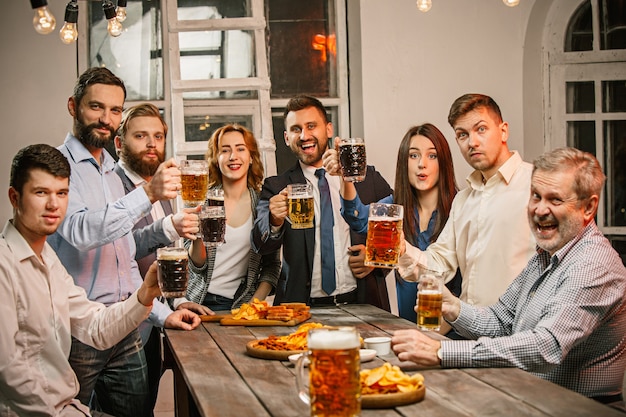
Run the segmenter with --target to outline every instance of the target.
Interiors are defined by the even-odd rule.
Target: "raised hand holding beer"
[[[424,268],[420,268],[418,286],[417,313],[417,323],[420,330],[433,331],[439,331],[442,323],[442,309],[444,282],[444,275],[440,272]]]
[[[367,239],[366,244],[365,265],[374,267],[393,268],[397,266],[398,260],[402,246],[403,234],[403,208],[401,205],[380,203],[371,203],[369,210]]]
[[[205,160],[183,160],[180,162],[181,182],[181,197],[186,207],[194,207],[205,202],[208,186],[208,162]]]
[[[289,214],[288,219],[291,224],[291,229],[305,229],[314,227],[314,203],[313,190],[311,184],[305,183],[307,184],[291,184],[287,186],[288,194]]]
[[[269,199],[270,223],[274,226],[282,226],[289,213],[288,196],[288,192],[286,187],[277,194],[273,196]]]
[[[186,248],[170,247],[157,248],[157,263],[158,267],[157,276],[159,286],[164,297],[169,298],[185,297],[188,283],[188,254]]]
[[[170,200],[176,198],[179,190],[181,189],[181,173],[174,158],[170,158],[159,165],[156,172],[150,181],[146,184],[143,187],[150,201],[153,202],[164,200]]]
[[[362,182],[365,178],[367,167],[365,145],[363,138],[344,138],[339,140],[338,146],[339,152],[339,158],[341,166],[342,176],[344,181],[355,182]]]

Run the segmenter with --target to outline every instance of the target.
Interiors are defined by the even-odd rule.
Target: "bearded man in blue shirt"
[[[59,149],[71,165],[69,201],[66,218],[56,232],[47,239],[76,284],[84,288],[89,299],[108,305],[127,299],[143,282],[135,258],[136,245],[133,236],[133,227],[138,220],[149,214],[155,201],[175,198],[180,187],[180,172],[172,158],[161,165],[150,182],[126,194],[121,179],[114,171],[115,161],[104,148],[113,141],[121,122],[126,92],[124,83],[106,68],[90,68],[79,77],[72,96],[68,101],[68,109],[73,118],[73,129]],[[135,330],[112,348],[102,351],[93,348],[73,338],[70,356],[70,363],[80,383],[80,391],[77,397],[84,404],[97,405],[90,401],[95,390],[97,403],[106,413],[120,417],[150,416],[152,411],[149,405],[146,361],[139,332]],[[149,319],[150,323],[162,327],[192,330],[200,324],[200,318],[189,310],[171,311],[167,305],[155,300]]]

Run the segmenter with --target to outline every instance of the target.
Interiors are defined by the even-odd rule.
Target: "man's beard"
[[[157,160],[147,161],[143,160],[143,157],[148,151],[143,151],[139,153],[132,153],[124,141],[120,150],[120,157],[129,169],[143,177],[152,177],[156,172],[158,167],[165,159],[164,152],[154,151],[157,156]]]
[[[78,138],[83,145],[98,148],[103,148],[115,138],[115,130],[110,127],[98,123],[87,125],[82,122],[79,117],[75,117],[75,124]],[[106,137],[101,137],[93,131],[100,128],[105,128],[109,130],[110,134]]]

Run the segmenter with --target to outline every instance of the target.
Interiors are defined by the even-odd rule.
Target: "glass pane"
[[[256,90],[252,91],[246,90],[238,90],[236,91],[199,91],[187,92],[183,93],[183,99],[187,101],[192,100],[203,100],[226,99],[255,99],[258,97],[258,93]]]
[[[122,35],[116,38],[109,36],[107,30],[107,23],[100,3],[88,2],[89,24],[89,66],[106,66],[124,81],[127,91],[127,100],[131,101],[144,100],[160,100],[164,98],[161,20],[160,2],[148,0],[127,0],[127,18],[122,24],[124,28]]]
[[[199,115],[198,116],[190,115],[185,115],[185,142],[199,142],[208,141],[211,135],[217,128],[230,123],[237,123],[247,128],[252,131],[252,116],[248,115]]]
[[[626,49],[626,0],[600,0],[600,46],[602,50]]]
[[[606,212],[607,226],[626,226],[626,120],[620,120],[616,121],[604,121],[604,130],[605,144],[604,142],[605,156],[604,167],[607,178],[606,191]]]
[[[271,98],[287,98],[297,94],[309,94],[319,97],[336,96],[336,38],[334,19],[330,15],[335,6],[333,0],[312,0],[304,1],[282,0],[267,0],[267,17],[270,35],[268,41],[270,76],[272,83]]]
[[[571,121],[567,123],[567,141],[568,145],[590,153],[596,156],[595,121]]]
[[[607,235],[607,237],[611,243],[613,247],[619,254],[621,258],[624,265],[626,265],[626,236]]]
[[[228,31],[209,31],[183,32],[179,33],[180,59],[181,80],[215,79],[220,78],[246,78],[255,76],[254,59],[254,40],[252,32],[236,30]]]
[[[246,0],[241,1],[231,0],[177,0],[178,10],[178,20],[193,20],[216,19],[227,18],[250,17],[250,9]]]
[[[589,51],[593,49],[592,9],[590,1],[587,0],[580,6],[572,16],[568,25],[565,40],[565,44],[564,48],[566,52],[577,51]]]
[[[277,108],[272,108],[272,117],[274,138],[276,142],[276,154],[277,173],[280,174],[293,167],[298,159],[293,154],[290,148],[285,144],[284,137],[285,128],[283,114],[285,109]],[[338,107],[327,107],[326,109],[331,121],[338,121]],[[335,135],[339,130],[336,122],[333,122],[334,131]]]
[[[594,113],[595,109],[594,81],[587,81],[585,82],[567,82],[566,87],[567,113]]]
[[[626,112],[626,80],[619,80],[615,81],[602,81],[603,101],[603,112]]]

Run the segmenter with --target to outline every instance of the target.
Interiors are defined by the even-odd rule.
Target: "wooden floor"
[[[154,417],[174,417],[174,406],[173,383],[173,374],[171,369],[166,370],[161,379],[159,387],[159,392],[154,411]]]

